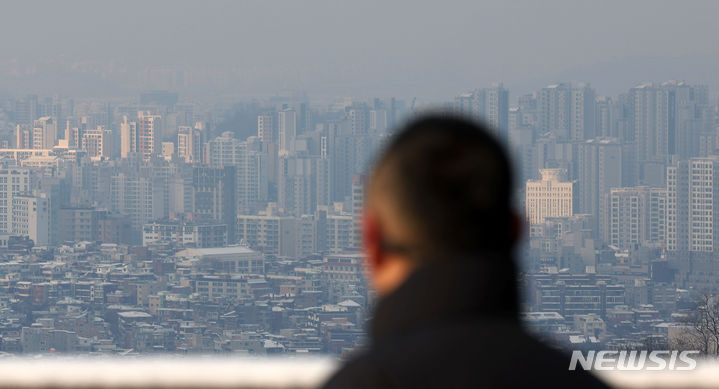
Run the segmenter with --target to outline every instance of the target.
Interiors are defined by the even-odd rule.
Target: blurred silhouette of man
[[[363,244],[371,283],[380,297],[370,327],[370,344],[368,350],[349,362],[328,381],[327,388],[437,387],[491,387],[604,388],[603,384],[585,371],[568,371],[569,358],[539,343],[522,329],[518,317],[518,282],[512,252],[520,234],[520,220],[511,207],[511,168],[503,147],[478,124],[444,115],[430,115],[411,122],[397,134],[377,160],[369,177],[363,221]]]

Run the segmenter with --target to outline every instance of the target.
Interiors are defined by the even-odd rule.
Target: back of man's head
[[[515,242],[512,231],[513,215],[511,208],[511,168],[504,149],[483,125],[459,118],[434,114],[412,121],[399,131],[376,162],[369,181],[370,196],[380,196],[394,208],[407,232],[403,242],[388,242],[389,246],[398,246],[411,253],[410,257],[422,262],[450,256],[474,257],[485,252],[507,252]]]

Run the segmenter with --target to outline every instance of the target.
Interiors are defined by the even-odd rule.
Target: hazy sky
[[[600,93],[613,94],[637,82],[675,78],[708,83],[717,91],[719,77],[714,70],[719,66],[719,2],[715,1],[401,1],[356,0],[352,1],[136,1],[110,1],[3,2],[0,11],[0,63],[67,63],[89,61],[127,66],[131,72],[148,67],[165,67],[175,69],[242,69],[227,85],[237,93],[272,93],[281,88],[302,89],[312,93],[336,94],[420,96],[426,98],[450,96],[462,90],[502,81],[515,92],[524,92],[558,80],[592,81]],[[26,84],[29,92],[60,77],[44,66],[31,76],[0,74],[0,89],[14,91]],[[71,90],[73,77],[67,77],[51,87]],[[124,86],[111,75],[104,85],[111,89]],[[140,85],[125,85],[129,90]]]

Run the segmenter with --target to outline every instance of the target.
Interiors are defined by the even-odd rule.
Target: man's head
[[[417,267],[431,262],[478,258],[485,252],[508,253],[518,236],[518,222],[511,209],[511,168],[503,148],[482,126],[466,120],[439,115],[430,115],[411,122],[399,132],[377,160],[369,178],[363,227],[365,248],[368,258],[372,282],[380,294],[384,295],[395,289]]]

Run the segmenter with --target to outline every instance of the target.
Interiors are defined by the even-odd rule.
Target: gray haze
[[[398,96],[443,99],[465,89],[502,81],[518,95],[556,81],[587,81],[599,88],[599,94],[616,94],[634,83],[677,79],[719,87],[719,78],[713,70],[719,66],[718,25],[719,2],[637,1],[406,1],[222,1],[4,2],[0,14],[0,94],[59,93],[70,96],[135,95],[138,89],[157,88],[177,90],[186,94],[254,96],[272,94],[281,89],[303,90],[313,95]]]

